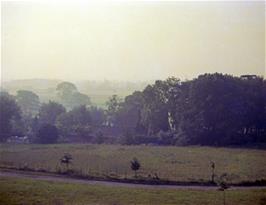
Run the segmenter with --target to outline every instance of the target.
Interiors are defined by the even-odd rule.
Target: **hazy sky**
[[[44,78],[78,80],[90,79],[99,80],[105,79],[114,80],[128,80],[133,81],[140,80],[163,79],[169,76],[176,76],[182,78],[191,78],[206,72],[219,72],[237,75],[246,74],[256,74],[263,75],[265,71],[265,7],[264,2],[193,2],[170,2],[166,3],[154,2],[138,2],[94,4],[90,3],[66,3],[2,2],[2,80],[33,78]]]

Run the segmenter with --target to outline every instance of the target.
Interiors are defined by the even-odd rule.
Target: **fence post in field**
[[[211,161],[211,171],[212,169],[211,178],[211,182],[214,183],[215,171],[215,162]]]
[[[222,191],[223,193],[223,205],[226,205],[226,190],[230,188],[231,187],[227,184],[226,180],[227,178],[227,174],[226,173],[224,174],[220,177],[220,179],[218,183],[219,187],[218,191]]]

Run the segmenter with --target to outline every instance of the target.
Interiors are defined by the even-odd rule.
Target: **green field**
[[[111,187],[96,185],[88,185],[52,182],[32,180],[9,178],[0,177],[0,204],[3,205],[71,205],[223,205],[223,193],[216,190],[188,190],[184,189],[178,190],[169,190],[151,189],[137,188]],[[266,189],[255,190],[226,190],[226,205],[266,205]]]
[[[257,180],[266,179],[266,150],[244,149],[222,148],[200,147],[175,147],[171,146],[165,147],[141,146],[98,145],[85,144],[81,145],[77,144],[32,145],[14,145],[0,144],[0,167],[28,168],[36,170],[45,170],[55,172],[66,168],[60,164],[59,159],[66,153],[70,153],[73,157],[73,163],[70,168],[76,170],[84,175],[101,176],[111,176],[119,178],[132,178],[134,173],[130,170],[130,161],[133,157],[137,157],[141,164],[141,168],[138,175],[144,177],[152,176],[156,173],[160,179],[164,179],[178,181],[209,181],[211,174],[210,161],[216,162],[216,173],[219,177],[222,173],[228,173],[231,177],[231,182],[253,181]]]

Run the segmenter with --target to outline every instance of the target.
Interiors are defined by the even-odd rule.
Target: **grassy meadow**
[[[210,180],[211,172],[210,161],[214,161],[216,164],[215,172],[218,176],[224,173],[230,174],[230,182],[252,181],[266,179],[266,150],[244,149],[222,148],[200,147],[177,147],[169,146],[165,147],[145,146],[131,146],[109,145],[75,144],[31,145],[18,145],[0,144],[0,167],[27,168],[38,170],[45,170],[55,172],[66,168],[59,163],[59,159],[66,153],[70,153],[73,157],[73,161],[69,168],[76,170],[85,175],[98,176],[111,176],[119,178],[131,178],[134,174],[130,168],[130,161],[134,156],[140,161],[141,167],[138,174],[143,177],[151,177],[157,174],[160,179],[164,179],[178,181],[206,181]]]
[[[187,190],[185,189],[171,190],[135,188],[117,187],[112,187],[96,185],[90,185],[56,182],[40,181],[28,179],[21,179],[0,177],[0,204],[3,205],[82,205],[161,205],[223,205],[223,194],[221,191],[213,190]],[[257,190],[253,189],[247,190],[226,190],[226,205],[266,205],[266,190],[264,189]]]

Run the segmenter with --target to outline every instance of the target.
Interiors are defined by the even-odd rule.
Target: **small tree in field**
[[[68,171],[69,165],[69,164],[73,163],[71,162],[73,158],[72,157],[70,154],[67,153],[65,154],[64,155],[60,160],[60,163],[63,164],[65,164]]]
[[[136,159],[138,158],[132,158],[134,159],[130,162],[131,164],[131,168],[135,173],[135,179],[137,176],[137,172],[140,168],[141,166],[138,160]]]

